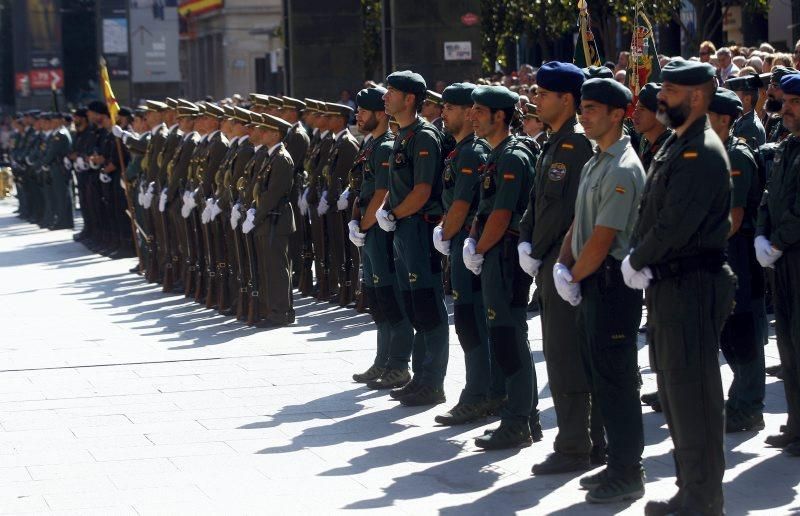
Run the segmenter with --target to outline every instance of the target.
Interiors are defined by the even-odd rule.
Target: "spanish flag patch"
[[[461,169],[461,173],[467,175],[472,175],[473,173],[473,169],[471,168],[466,167]]]
[[[615,191],[620,194],[625,194],[626,192],[625,188],[619,185],[618,184],[615,188]]]
[[[561,146],[561,148],[570,150],[574,149],[574,145],[570,143],[563,143]]]
[[[742,172],[739,170],[732,170],[731,172],[731,176],[736,177],[742,175]]]
[[[389,166],[389,162],[387,160],[386,162],[382,162],[381,165],[383,167],[387,167]]]
[[[429,151],[425,150],[421,150],[418,154],[419,157],[425,157],[429,156]]]
[[[687,151],[683,152],[682,157],[685,159],[694,159],[698,157],[698,152],[696,151]]]
[[[515,174],[511,173],[504,173],[503,175],[503,179],[506,180],[513,180],[516,178]]]

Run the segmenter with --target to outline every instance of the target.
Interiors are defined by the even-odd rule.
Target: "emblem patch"
[[[559,181],[563,180],[566,175],[567,169],[566,165],[563,163],[553,163],[550,168],[548,172],[548,179],[552,181]]]
[[[507,181],[512,181],[516,178],[515,174],[511,173],[504,173],[503,175],[503,179]]]
[[[695,151],[687,151],[683,152],[682,157],[685,159],[694,159],[698,157],[698,153]]]
[[[741,176],[742,172],[739,170],[732,170],[731,172],[731,176],[734,177]]]
[[[453,289],[452,292],[452,297],[454,301],[459,299],[459,293],[457,290]]]
[[[563,143],[561,146],[561,148],[570,150],[574,149],[574,145],[570,143]]]
[[[378,284],[380,280],[379,276],[378,276],[374,274],[373,273],[372,278],[373,284]]]
[[[429,151],[425,150],[421,150],[418,154],[419,157],[425,157],[429,156]]]
[[[483,183],[483,187],[486,191],[487,190],[491,188],[491,176],[487,174],[484,179]]]
[[[496,317],[496,312],[491,308],[487,308],[487,318],[490,320],[494,320]]]
[[[416,273],[410,272],[409,275],[409,281],[410,283],[414,283],[417,281],[418,277]]]
[[[461,173],[467,175],[472,175],[473,173],[473,169],[471,168],[466,167],[461,169]]]

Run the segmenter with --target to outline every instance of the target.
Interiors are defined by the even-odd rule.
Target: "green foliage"
[[[382,23],[382,4],[381,0],[361,0],[363,30],[362,35],[363,61],[365,76],[370,79],[381,79],[377,76],[379,75],[382,67],[382,39],[381,35]]]

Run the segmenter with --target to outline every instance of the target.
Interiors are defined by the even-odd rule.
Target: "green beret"
[[[787,75],[794,74],[798,73],[798,70],[787,66],[779,65],[771,69],[771,81],[774,86],[780,87],[780,82],[783,77]]]
[[[438,93],[434,91],[430,90],[426,90],[426,96],[424,101],[432,103],[441,106],[443,105],[442,96]]]
[[[658,111],[658,103],[657,96],[661,89],[660,83],[648,83],[640,90],[638,100],[645,108],[654,113]]]
[[[387,77],[386,82],[389,86],[394,88],[402,92],[412,94],[421,95],[426,92],[427,85],[423,77],[420,74],[407,70],[392,73]]]
[[[630,103],[632,99],[632,94],[630,90],[620,83],[613,79],[607,78],[593,78],[584,82],[581,89],[581,96],[582,100],[589,100],[598,102],[612,107],[625,109]]]
[[[590,67],[583,68],[582,71],[586,79],[599,78],[607,78],[614,79],[614,74],[612,70],[605,66],[588,66]]]
[[[717,114],[728,115],[735,118],[740,114],[743,108],[742,102],[734,92],[726,88],[718,87],[713,97],[709,106],[709,111]]]
[[[715,68],[710,64],[697,61],[688,61],[681,58],[675,58],[667,63],[662,70],[661,75],[662,81],[685,86],[695,86],[703,84],[714,79],[716,75]]]
[[[491,109],[506,109],[514,107],[519,100],[519,96],[504,86],[479,86],[474,89],[471,95],[473,102],[487,107]]]
[[[356,103],[358,107],[368,111],[384,111],[385,107],[385,103],[383,97],[387,90],[381,87],[372,87],[363,89],[356,94]]]
[[[328,116],[341,116],[347,119],[349,119],[353,112],[353,110],[350,106],[342,104],[334,103],[324,103],[324,114]]]
[[[471,83],[454,83],[444,89],[442,93],[442,99],[444,103],[463,106],[471,106],[473,103],[472,96],[472,92],[476,89],[476,85]]]

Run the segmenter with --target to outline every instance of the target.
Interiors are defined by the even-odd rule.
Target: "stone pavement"
[[[645,500],[603,507],[585,505],[577,476],[531,477],[530,467],[552,450],[555,422],[542,355],[539,318],[529,319],[541,394],[544,440],[522,451],[480,453],[470,440],[494,421],[457,428],[436,427],[432,418],[456,400],[464,379],[463,357],[451,326],[450,363],[446,386],[448,405],[418,409],[405,408],[350,381],[351,374],[367,367],[373,358],[375,334],[368,316],[298,298],[298,324],[284,329],[256,330],[204,309],[178,295],[167,295],[128,272],[134,260],[110,261],[73,242],[69,231],[46,232],[13,217],[13,201],[0,201],[0,513],[133,514],[243,514],[292,513],[325,514],[355,509],[367,513],[427,514],[596,513],[640,514],[647,498],[667,498],[674,492],[671,442],[662,416],[645,409],[647,491]],[[728,515],[755,512],[782,514],[800,510],[797,490],[800,460],[765,447],[762,439],[784,422],[782,384],[769,379],[765,431],[729,436],[726,444],[728,464],[725,488]],[[646,346],[640,353],[646,391],[653,390],[655,379],[647,367]],[[777,362],[774,338],[767,348],[768,366]]]

